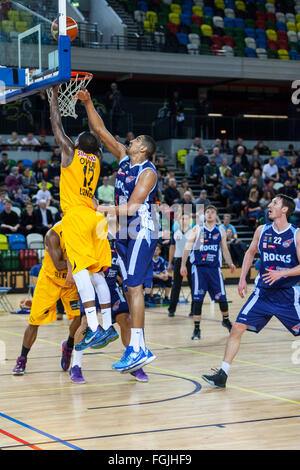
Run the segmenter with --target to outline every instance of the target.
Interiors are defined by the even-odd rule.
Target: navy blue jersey
[[[132,216],[127,218],[127,226],[133,222],[141,227],[147,228],[153,231],[157,229],[157,224],[155,214],[151,212],[151,207],[154,202],[154,198],[157,188],[157,172],[155,167],[151,162],[147,160],[140,164],[131,165],[129,156],[125,156],[120,162],[115,184],[115,205],[121,205],[128,202],[135,188],[141,173],[148,169],[153,170],[156,176],[156,182],[143,204],[142,203],[137,212]],[[123,225],[121,218],[120,219],[120,225]]]
[[[280,279],[270,286],[270,285],[264,282],[261,275],[267,273],[266,269],[284,270],[293,268],[299,264],[297,253],[296,233],[300,229],[290,224],[283,232],[277,232],[272,223],[264,226],[261,233],[258,247],[261,257],[261,266],[260,271],[256,279],[255,284],[257,287],[272,288],[287,288],[295,286],[300,280],[300,276],[286,277]]]
[[[202,227],[199,226],[198,235],[194,243],[193,247],[191,251],[190,258],[191,263],[196,265],[200,265],[213,268],[221,268],[222,264],[222,251],[221,247],[222,233],[220,227],[216,225],[211,229],[208,229],[205,225]]]
[[[160,255],[155,261],[154,257],[152,260],[153,274],[160,274],[167,271],[166,262]]]
[[[122,275],[120,261],[116,248],[116,239],[112,236],[110,232],[108,232],[108,239],[110,244],[111,250],[111,267],[108,268],[105,272],[105,278],[108,284],[110,285],[114,283],[117,283],[117,275],[123,276]]]

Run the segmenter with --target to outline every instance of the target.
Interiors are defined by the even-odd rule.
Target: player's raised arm
[[[259,226],[256,230],[252,241],[248,249],[245,254],[242,266],[241,274],[239,283],[238,288],[238,292],[241,298],[244,298],[244,295],[247,294],[247,285],[246,278],[249,270],[252,265],[254,258],[255,255],[258,249],[259,240],[263,226]]]
[[[118,160],[121,160],[127,153],[126,147],[118,142],[111,134],[106,128],[104,123],[102,119],[97,112],[95,108],[89,93],[84,87],[76,94],[77,98],[81,100],[85,106],[89,121],[89,124],[95,134],[96,133],[98,135],[105,146]]]
[[[55,137],[57,144],[61,147],[62,151],[62,167],[68,167],[72,162],[74,155],[74,151],[75,147],[72,141],[65,133],[62,125],[61,116],[58,100],[58,92],[59,86],[53,88],[52,98],[50,105],[50,116],[53,133]]]
[[[198,226],[195,226],[189,235],[185,245],[184,250],[182,254],[182,259],[180,273],[182,277],[188,276],[187,275],[187,271],[186,264],[191,250],[195,241],[198,236],[199,232],[199,230]]]
[[[67,269],[67,261],[63,259],[63,255],[60,244],[60,239],[58,234],[54,231],[50,229],[47,233],[45,237],[45,246],[50,256],[55,267],[58,271],[62,271]]]

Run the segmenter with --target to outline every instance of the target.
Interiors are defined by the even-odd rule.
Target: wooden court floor
[[[148,383],[136,383],[129,374],[122,375],[111,369],[111,364],[121,357],[122,348],[119,340],[97,353],[87,349],[83,359],[84,376],[88,383],[82,385],[72,384],[68,374],[60,369],[60,343],[67,337],[68,323],[64,320],[40,328],[38,339],[28,356],[27,373],[23,376],[14,377],[11,373],[20,350],[28,316],[0,313],[0,346],[6,349],[6,360],[0,363],[0,448],[14,450],[65,450],[84,449],[126,450],[193,449],[199,450],[228,449],[300,449],[300,341],[284,330],[283,326],[274,318],[260,334],[245,332],[239,354],[232,367],[226,390],[214,389],[201,380],[201,374],[210,372],[211,367],[220,367],[228,332],[221,326],[219,308],[212,308],[207,298],[201,326],[202,340],[195,342],[190,339],[193,327],[188,305],[180,304],[174,318],[167,317],[167,308],[148,309],[146,317],[147,344],[158,358],[146,368],[150,379]],[[227,290],[232,320],[236,316],[243,302],[238,298],[236,286],[229,286]],[[10,299],[16,308],[22,296],[16,295]]]

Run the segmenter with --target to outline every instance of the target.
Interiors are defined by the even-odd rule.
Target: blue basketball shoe
[[[120,372],[133,372],[141,367],[147,361],[147,356],[141,347],[138,352],[135,352],[132,346],[127,346],[124,354],[120,361],[117,362],[112,365],[112,368]]]
[[[155,360],[156,358],[156,356],[152,353],[151,352],[149,349],[146,349],[145,353],[146,355],[146,360],[144,364],[144,366],[149,364]]]
[[[103,348],[110,343],[118,339],[120,337],[119,336],[112,324],[107,330],[103,330],[105,331],[105,336],[97,342],[92,346],[92,349],[99,349]]]
[[[94,333],[88,326],[86,329],[84,338],[75,346],[75,351],[80,351],[92,346],[102,341],[106,334],[105,330],[99,325],[98,325],[97,329]]]

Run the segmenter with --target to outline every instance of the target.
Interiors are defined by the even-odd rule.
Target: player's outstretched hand
[[[278,270],[265,269],[268,272],[262,275],[263,280],[265,283],[270,285],[274,284],[274,282],[278,281],[282,276],[282,272]]]
[[[244,299],[244,298],[247,293],[247,284],[246,280],[242,279],[240,279],[238,287],[238,292],[241,298]]]
[[[85,101],[89,101],[90,99],[90,94],[88,90],[86,88],[82,87],[81,87],[77,93],[76,96],[76,98],[84,102]]]

